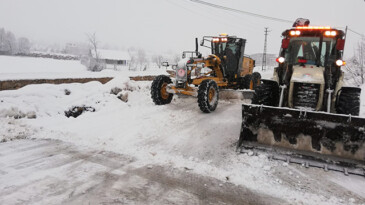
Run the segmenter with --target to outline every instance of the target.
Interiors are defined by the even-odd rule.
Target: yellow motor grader
[[[162,105],[170,103],[174,94],[179,94],[197,97],[200,109],[207,114],[215,110],[218,104],[219,94],[219,89],[254,89],[260,83],[261,75],[256,72],[252,73],[255,65],[255,61],[249,57],[244,55],[246,40],[225,34],[217,36],[204,36],[200,45],[211,49],[212,54],[205,57],[198,51],[198,40],[196,37],[196,47],[195,51],[183,51],[183,58],[174,68],[176,73],[174,83],[169,76],[161,75],[156,77],[152,83],[151,90],[151,97],[156,105]],[[185,58],[188,53],[192,56],[187,59]],[[206,46],[207,42],[209,42],[210,46]]]

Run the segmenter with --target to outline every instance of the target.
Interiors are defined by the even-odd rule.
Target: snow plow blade
[[[237,146],[237,150],[241,152],[247,152],[248,149],[252,149],[271,153],[270,158],[301,164],[307,166],[321,167],[327,170],[343,171],[346,174],[353,174],[365,176],[365,118],[348,115],[333,114],[324,112],[308,111],[286,108],[247,104],[243,104],[242,109],[242,114],[243,118],[240,136]]]

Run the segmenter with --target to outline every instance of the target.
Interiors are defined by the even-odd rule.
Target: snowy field
[[[113,77],[122,74],[126,76],[134,76],[166,74],[165,69],[155,69],[143,72],[137,71],[133,71],[129,72],[127,66],[125,71],[121,72],[112,70],[105,70],[101,72],[91,72],[87,71],[86,67],[79,62],[81,61],[69,60],[60,60],[44,58],[23,57],[15,56],[0,56],[0,80],[8,80],[31,79],[48,79],[71,78],[85,78],[108,77]]]
[[[237,99],[221,99],[216,112],[209,114],[205,114],[200,111],[195,98],[175,97],[171,104],[163,106],[155,106],[150,97],[150,82],[135,82],[121,74],[105,85],[98,82],[92,82],[84,84],[38,85],[30,85],[18,90],[0,92],[0,141],[7,141],[11,139],[33,138],[40,139],[55,139],[72,143],[78,146],[119,153],[137,159],[133,164],[134,168],[149,166],[168,166],[182,171],[186,170],[199,175],[212,177],[224,183],[229,182],[273,197],[282,199],[291,204],[365,204],[365,181],[363,177],[353,176],[346,177],[342,173],[326,172],[320,169],[307,169],[300,166],[274,161],[269,161],[265,155],[251,156],[235,153],[235,147],[240,133],[241,113],[241,104],[248,101]],[[76,118],[66,118],[64,112],[74,106],[90,106],[95,108],[96,112],[86,112]],[[123,102],[110,92],[113,87],[120,87],[123,95],[128,95],[128,102]],[[12,181],[6,181],[4,186],[12,186]],[[364,108],[363,103],[361,114],[365,117]],[[65,95],[65,90],[71,91],[69,95]],[[264,76],[269,75],[270,70],[265,72]],[[362,98],[365,103],[364,93]]]

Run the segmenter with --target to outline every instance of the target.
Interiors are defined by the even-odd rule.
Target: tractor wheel
[[[156,105],[161,105],[168,104],[172,101],[173,95],[174,94],[169,93],[166,91],[167,85],[172,83],[170,77],[163,75],[159,75],[161,76],[158,76],[153,80],[151,88],[151,97]]]
[[[252,100],[252,104],[256,104],[272,106],[278,106],[279,100],[279,88],[278,84],[274,81],[263,81],[263,83],[259,85],[255,88],[255,93]]]
[[[207,113],[213,112],[216,108],[218,104],[219,96],[219,92],[218,87],[216,82],[212,80],[204,80],[200,85],[198,89],[198,103],[200,108],[202,112]]]
[[[250,82],[249,89],[254,90],[255,90],[258,85],[260,85],[261,81],[261,74],[257,72],[254,72],[252,75]]]
[[[357,116],[359,115],[360,105],[360,96],[361,90],[360,88],[352,87],[343,87],[340,91],[336,101],[336,112],[340,114],[349,114]]]
[[[242,89],[248,89],[250,88],[250,84],[252,77],[252,75],[250,74],[246,74],[245,76],[241,77],[240,85],[239,88]]]

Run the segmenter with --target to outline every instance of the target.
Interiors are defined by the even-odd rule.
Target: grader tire
[[[151,97],[153,101],[156,105],[163,105],[168,104],[172,101],[173,95],[174,94],[168,93],[167,93],[166,89],[167,85],[172,83],[170,77],[163,75],[159,75],[161,76],[157,76],[153,81],[151,87]]]
[[[198,103],[199,107],[202,112],[207,113],[213,112],[216,108],[218,104],[219,96],[219,92],[218,87],[216,82],[212,80],[204,80],[200,85],[198,91]]]

